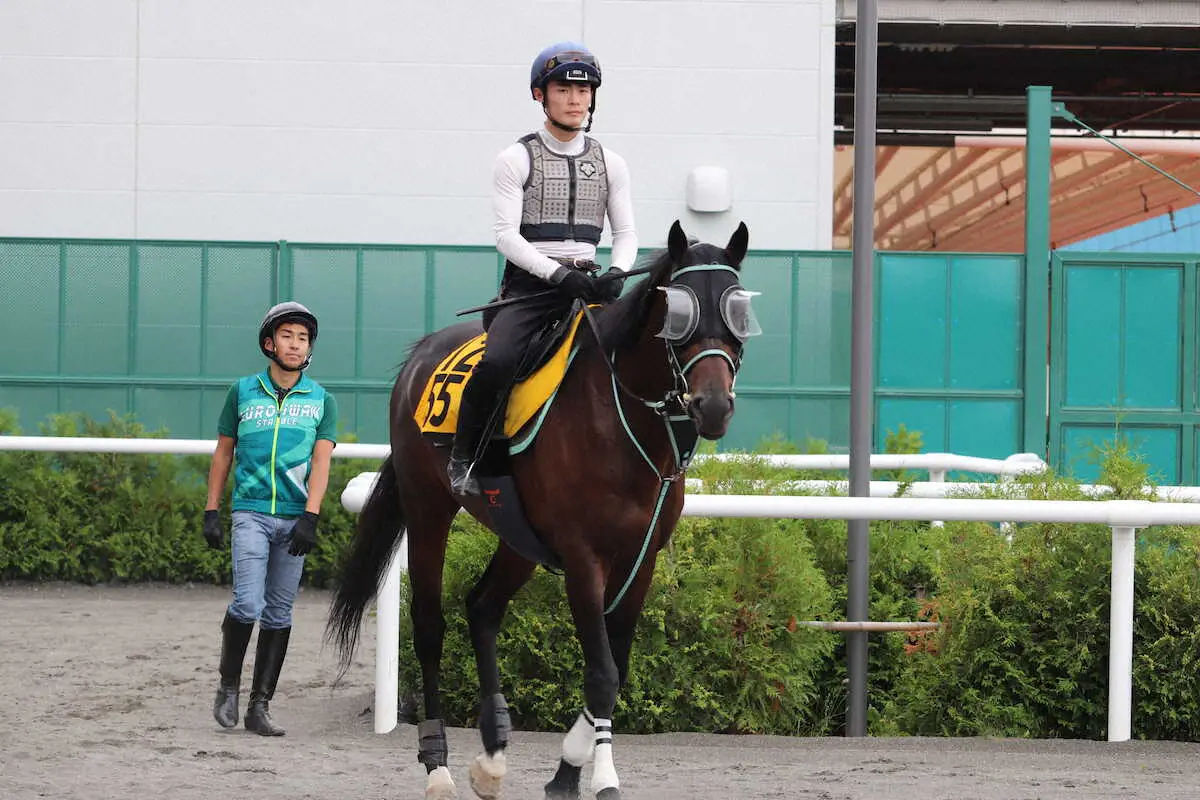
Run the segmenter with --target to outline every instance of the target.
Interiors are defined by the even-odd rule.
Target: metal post
[[[1050,86],[1029,86],[1027,90],[1027,119],[1025,161],[1025,275],[1024,390],[1023,450],[1047,458],[1047,344],[1049,337],[1050,201],[1051,120],[1053,111]]]
[[[946,478],[946,470],[942,469],[931,469],[928,471],[930,483],[944,483]],[[932,527],[944,527],[944,521],[936,520],[930,523]]]
[[[850,433],[850,496],[868,498],[870,491],[870,458],[873,445],[874,417],[873,366],[873,302],[875,170],[878,22],[877,0],[857,0],[855,52],[855,81],[853,209],[853,232]],[[848,586],[847,621],[867,621],[869,617],[869,521],[852,519],[848,523]],[[849,680],[846,731],[847,736],[866,736],[867,728],[868,633],[864,631],[847,632],[847,667]]]
[[[1108,740],[1115,742],[1128,741],[1131,737],[1131,721],[1135,551],[1135,527],[1112,526],[1112,558],[1111,575]]]

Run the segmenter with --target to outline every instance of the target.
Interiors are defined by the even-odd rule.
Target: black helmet
[[[314,346],[318,335],[318,325],[317,318],[303,305],[294,301],[287,301],[276,305],[268,310],[260,326],[258,342],[262,353],[285,369],[289,369],[280,362],[274,353],[266,349],[263,343],[265,339],[272,338],[280,325],[291,322],[304,325],[308,329],[310,349]],[[311,360],[311,356],[300,366],[300,370],[306,369]]]

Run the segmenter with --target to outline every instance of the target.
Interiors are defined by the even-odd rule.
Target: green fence
[[[1200,409],[1197,404],[1197,272],[1200,256],[1059,252],[1053,257],[1050,407],[1050,455],[1057,463],[1083,477],[1095,476],[1096,466],[1087,456],[1098,445],[1120,435],[1145,457],[1162,483],[1196,485],[1198,476]]]
[[[0,239],[0,406],[15,407],[27,432],[52,411],[133,412],[150,428],[166,427],[172,436],[207,438],[214,434],[217,413],[230,381],[264,364],[255,344],[256,325],[272,302],[293,298],[308,304],[321,318],[321,336],[310,372],[338,395],[345,430],[368,442],[386,442],[386,402],[395,370],[415,338],[456,320],[454,311],[492,297],[503,265],[493,248],[260,243]],[[877,437],[904,424],[923,433],[927,448],[1000,457],[1022,449],[1022,379],[1023,259],[1017,255],[887,254],[877,258]],[[848,444],[850,351],[850,254],[842,252],[752,252],[744,264],[745,285],[763,293],[755,302],[766,334],[750,343],[738,385],[738,413],[723,448],[749,447],[776,432],[797,442],[816,437],[838,450]]]

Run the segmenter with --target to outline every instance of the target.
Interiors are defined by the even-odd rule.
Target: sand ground
[[[0,800],[158,798],[166,800],[339,798],[417,800],[423,796],[425,770],[416,762],[416,728],[403,724],[387,736],[373,734],[373,630],[368,632],[348,676],[334,688],[335,658],[320,646],[329,594],[305,590],[298,599],[292,645],[272,710],[289,735],[273,739],[218,727],[210,716],[221,621],[229,590],[215,587],[136,586],[119,588],[21,584],[0,587]],[[937,799],[1032,800],[1039,798],[1192,798],[1200,796],[1200,744],[1163,742],[1122,743],[976,739],[806,739],[696,735],[623,736],[617,731],[615,756],[625,798],[812,798],[822,800]],[[558,760],[558,734],[515,732],[504,797],[538,799]],[[466,780],[466,764],[480,750],[477,731],[450,730],[450,766],[463,799],[473,797]]]

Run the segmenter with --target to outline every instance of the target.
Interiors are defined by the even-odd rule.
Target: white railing
[[[33,436],[0,436],[0,451],[20,451],[201,455],[212,454],[217,441],[206,439],[77,437]],[[941,453],[917,454],[873,454],[870,460],[871,468],[877,470],[911,469],[928,471],[932,481],[943,480],[947,471],[959,471],[1008,476],[1046,470],[1046,464],[1035,454],[1018,454],[1002,460]],[[722,453],[698,455],[693,463],[697,465],[710,461],[740,461],[753,460],[769,466],[828,471],[849,470],[849,456],[833,454],[795,455],[751,455]],[[391,446],[382,444],[344,443],[335,447],[334,456],[348,458],[372,458],[381,460],[389,455]]]
[[[20,436],[5,436],[0,436],[0,451],[59,452],[110,453],[150,455],[155,454],[188,455],[210,455],[215,451],[216,440],[147,438]],[[383,459],[390,453],[390,447],[386,445],[355,443],[343,443],[334,448],[333,457]]]
[[[993,499],[735,495],[687,494],[682,515],[714,518],[747,517],[808,519],[933,520],[1090,523],[1108,525],[1112,531],[1112,549],[1108,721],[1108,741],[1128,741],[1131,735],[1134,586],[1134,533],[1137,528],[1163,524],[1200,525],[1200,504],[1157,503],[1141,500],[1073,501]],[[377,639],[376,732],[385,733],[395,728],[398,690],[400,571],[406,564],[406,549],[399,548],[378,595]],[[341,497],[344,507],[359,512],[378,474],[364,473],[352,479]],[[1194,496],[1200,496],[1200,489],[1190,489]]]

